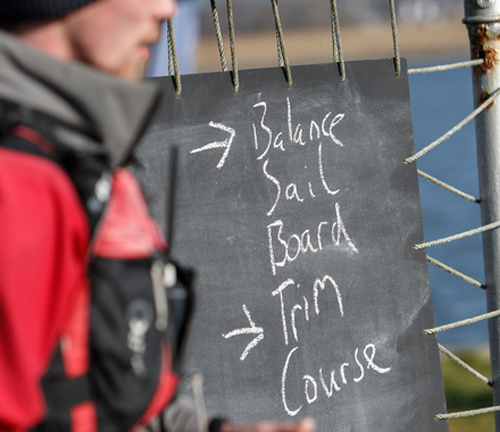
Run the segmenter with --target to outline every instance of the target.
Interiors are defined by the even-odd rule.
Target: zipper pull
[[[154,298],[156,310],[156,321],[155,326],[157,330],[162,332],[167,330],[168,324],[168,304],[165,286],[164,285],[164,266],[162,260],[155,260],[151,268],[151,275]]]

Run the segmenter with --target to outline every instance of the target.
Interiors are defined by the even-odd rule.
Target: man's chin
[[[147,61],[135,62],[125,69],[123,70],[117,75],[121,78],[128,81],[137,81],[145,76]]]

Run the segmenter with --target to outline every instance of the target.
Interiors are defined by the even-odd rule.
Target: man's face
[[[176,9],[176,0],[98,0],[70,14],[63,18],[65,31],[75,60],[81,61],[116,76],[127,79],[136,79],[140,77],[150,56],[150,45],[157,40],[160,34],[160,22],[172,17]]]

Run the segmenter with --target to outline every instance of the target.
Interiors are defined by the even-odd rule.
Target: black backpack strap
[[[87,401],[91,400],[91,394],[88,374],[77,378],[61,381],[49,382],[44,385],[44,390],[48,407],[49,406],[56,406],[69,411],[72,407]]]
[[[64,369],[61,348],[59,344],[54,354],[47,372],[43,378],[41,383],[46,405],[46,412],[44,420],[28,431],[31,432],[66,432],[72,430],[71,409],[75,406],[87,401],[92,401],[90,386],[90,380],[88,375],[84,375],[73,379],[66,378]]]
[[[101,140],[100,135],[96,129],[90,125],[82,128],[66,123],[50,115],[43,112],[27,106],[0,98],[0,131],[7,131],[17,124],[22,124],[27,125],[38,131],[45,136],[51,141],[58,141],[52,131],[59,127],[63,126],[67,130],[72,130],[80,134],[85,135],[94,141],[98,142]]]
[[[49,142],[41,135],[31,130],[32,133],[27,132],[28,128],[17,125],[12,128],[10,132],[2,134],[2,138],[0,146],[8,149],[21,151],[42,157],[52,158],[53,147],[49,148]],[[26,131],[24,138],[21,134],[16,133],[16,130],[20,131],[22,130]],[[28,139],[28,135],[31,135],[31,139]]]
[[[77,151],[60,142],[53,131],[62,127],[66,129],[77,129],[50,116],[27,107],[0,99],[0,147],[28,153],[51,160],[61,166],[71,179],[77,191],[86,212],[91,232],[93,234],[103,214],[110,196],[112,172],[107,155],[87,152]],[[97,135],[92,131],[90,133],[79,131],[92,137]]]
[[[67,432],[71,430],[71,416],[70,412],[71,408],[79,404],[90,400],[90,393],[89,380],[87,375],[74,379],[61,381],[48,388],[43,387],[46,397],[46,405],[48,410],[45,420],[34,427],[29,429],[29,432]],[[57,411],[53,411],[52,407],[58,407]]]

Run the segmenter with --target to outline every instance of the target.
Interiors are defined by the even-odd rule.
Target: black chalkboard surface
[[[319,432],[344,431],[446,431],[449,425],[433,416],[446,411],[436,338],[421,331],[434,325],[425,251],[415,251],[411,246],[424,240],[415,165],[404,165],[403,160],[414,153],[408,83],[405,70],[396,78],[393,60],[347,62],[346,81],[341,84],[336,64],[292,67],[293,86],[288,88],[281,68],[240,71],[240,90],[234,94],[229,72],[183,76],[181,97],[176,98],[171,77],[155,79],[163,88],[163,100],[135,155],[134,168],[150,200],[153,214],[164,229],[170,146],[179,146],[179,158],[172,254],[181,262],[197,270],[197,305],[188,352],[187,370],[203,370],[207,409],[244,423],[266,418],[295,420],[308,415],[316,418]]]

